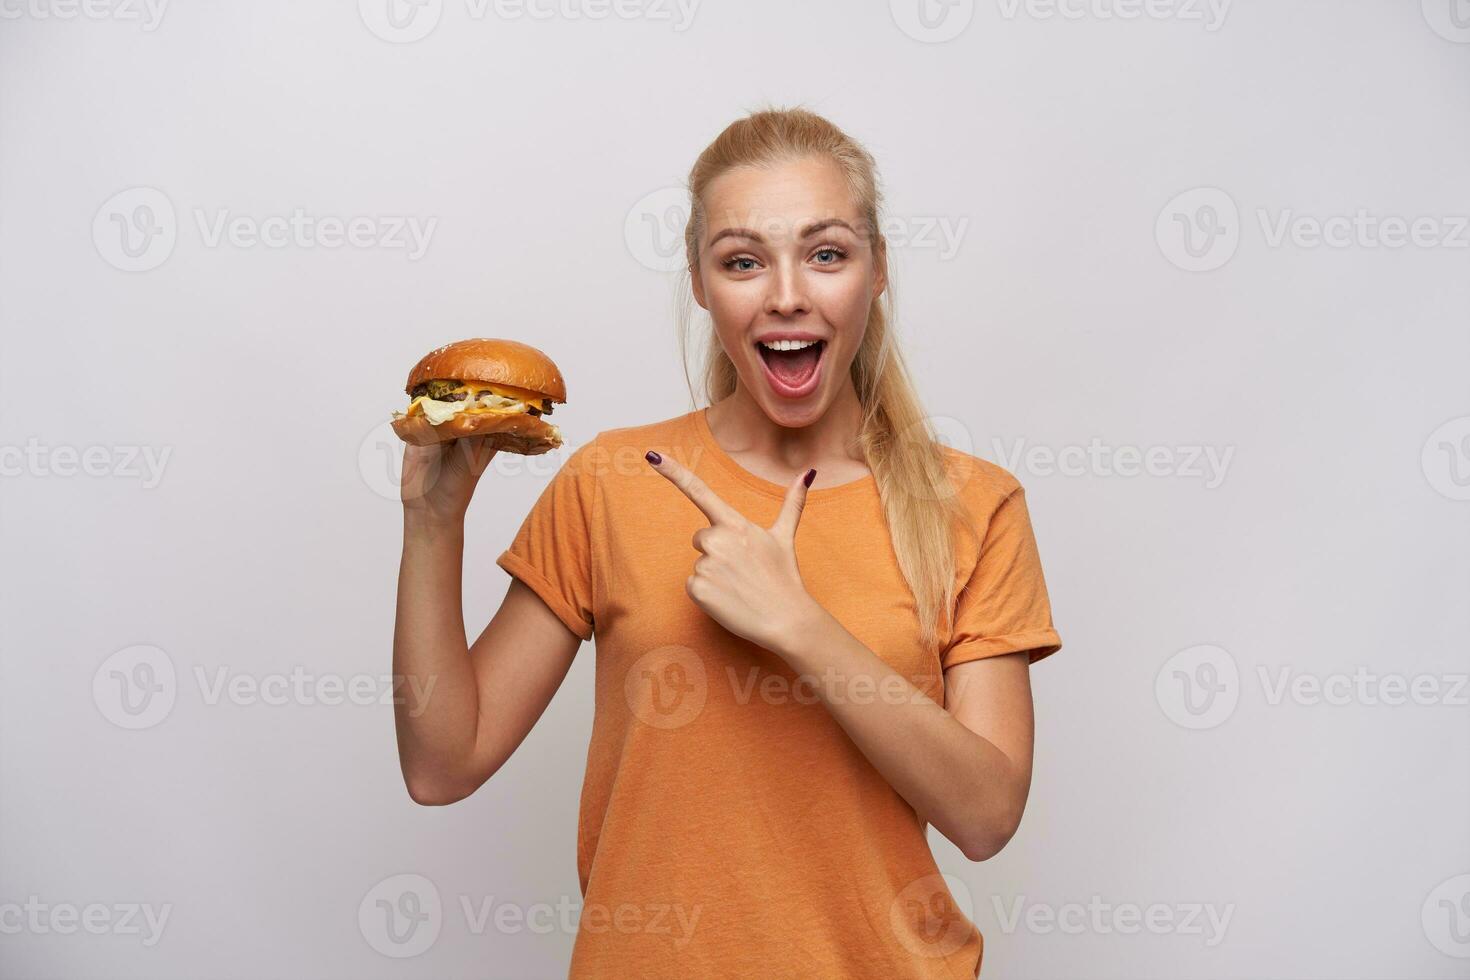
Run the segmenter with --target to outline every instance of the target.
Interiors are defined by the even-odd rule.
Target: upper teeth
[[[819,342],[814,340],[788,340],[760,341],[763,345],[773,350],[783,351],[798,350],[814,345]]]

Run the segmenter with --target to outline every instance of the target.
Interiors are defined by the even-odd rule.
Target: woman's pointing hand
[[[646,457],[652,466],[690,499],[711,522],[693,534],[692,545],[700,553],[687,580],[686,593],[704,612],[731,632],[779,655],[819,607],[805,588],[798,567],[795,549],[796,532],[815,469],[792,481],[777,519],[768,529],[750,521],[712,491],[697,475],[675,460],[650,451]]]

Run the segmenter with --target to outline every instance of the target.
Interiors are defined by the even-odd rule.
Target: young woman
[[[574,978],[801,977],[966,978],[979,974],[983,940],[941,877],[925,836],[931,824],[974,862],[995,855],[1016,832],[1030,787],[1033,729],[1028,665],[1060,648],[1021,485],[1005,469],[935,441],[894,343],[878,185],[870,154],[824,118],[800,109],[757,111],[726,128],[694,163],[686,247],[692,296],[713,324],[704,381],[709,407],[652,424],[602,431],[566,459],[497,563],[513,577],[502,606],[468,650],[461,611],[463,516],[491,452],[467,439],[447,447],[407,447],[395,673],[438,678],[427,710],[398,706],[398,746],[410,796],[422,804],[447,804],[469,795],[505,763],[551,700],[582,640],[596,641],[596,709],[580,810],[577,862],[584,902],[569,975]]]

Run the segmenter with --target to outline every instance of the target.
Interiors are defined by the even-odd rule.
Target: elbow
[[[464,797],[450,794],[440,794],[432,792],[427,792],[410,788],[409,795],[413,802],[422,806],[446,806],[458,801]]]
[[[991,859],[1001,852],[1015,835],[1019,827],[1021,813],[1017,811],[1003,816],[995,816],[972,823],[972,832],[958,843],[963,854],[972,862],[981,862]]]
[[[1009,841],[1012,835],[1001,834],[980,835],[974,839],[966,841],[960,848],[966,858],[973,862],[982,862],[990,859],[1000,853]]]
[[[487,768],[478,764],[462,764],[443,761],[415,760],[412,764],[400,757],[401,773],[410,799],[422,806],[446,806],[469,797],[499,769],[498,764]]]
[[[980,862],[988,860],[1000,853],[1017,833],[1024,813],[1029,793],[1029,773],[1023,778],[1019,776],[996,787],[973,804],[970,817],[965,823],[965,829],[955,841],[964,855],[971,861]]]
[[[466,798],[470,794],[459,787],[450,785],[441,780],[405,776],[405,784],[409,797],[414,803],[424,806],[445,806]]]

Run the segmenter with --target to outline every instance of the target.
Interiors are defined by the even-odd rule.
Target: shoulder
[[[595,440],[600,447],[607,450],[624,447],[635,448],[642,447],[640,453],[655,445],[667,445],[686,438],[690,421],[689,413],[637,425],[603,429],[596,433]]]
[[[1022,484],[1010,471],[999,465],[975,455],[941,444],[951,481],[959,497],[976,520],[985,521],[1008,499],[1024,491]]]
[[[968,531],[962,553],[967,558],[962,564],[968,565],[979,560],[981,542],[990,539],[993,534],[1030,524],[1023,486],[1013,473],[1002,466],[966,452],[942,446],[960,508],[959,523]]]
[[[645,474],[649,466],[643,455],[651,448],[665,449],[679,444],[688,438],[688,415],[682,415],[647,423],[599,430],[576,447],[569,447],[566,465],[585,478],[604,482],[610,477]]]

